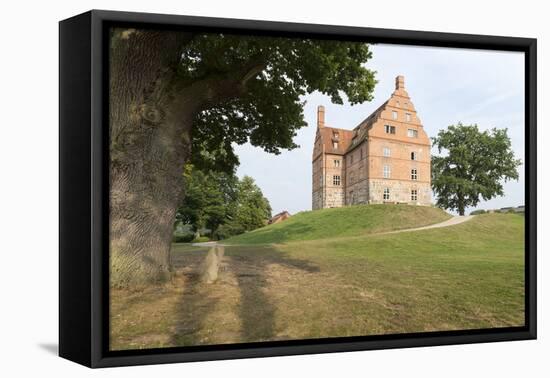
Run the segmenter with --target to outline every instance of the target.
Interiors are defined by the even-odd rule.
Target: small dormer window
[[[333,141],[333,147],[334,149],[338,149],[338,142],[337,141]]]
[[[398,116],[398,115],[397,111],[392,111],[392,118],[393,120],[397,120]]]
[[[333,135],[334,139],[338,139],[339,137],[339,133],[337,132],[333,132]]]

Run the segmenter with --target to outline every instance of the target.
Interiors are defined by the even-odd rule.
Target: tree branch
[[[246,91],[246,87],[248,82],[259,74],[267,67],[267,62],[255,59],[249,62],[238,69],[231,72],[213,74],[208,77],[195,82],[188,86],[181,88],[181,91],[193,90],[202,103],[201,109],[219,102],[242,96]]]
[[[246,72],[246,73],[241,80],[241,85],[246,85],[247,82],[262,72],[266,67],[266,63],[264,62],[255,65],[249,68],[248,72]]]

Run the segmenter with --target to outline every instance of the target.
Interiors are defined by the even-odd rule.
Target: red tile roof
[[[324,149],[325,153],[329,153],[333,154],[344,155],[347,150],[351,144],[352,139],[354,134],[354,130],[349,130],[329,127],[325,126],[319,129],[321,135],[321,139],[324,145]],[[338,142],[338,148],[335,149],[333,146],[333,142]]]

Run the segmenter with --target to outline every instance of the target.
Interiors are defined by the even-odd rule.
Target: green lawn
[[[177,273],[170,284],[133,292],[118,290],[112,292],[111,348],[126,349],[327,337],[518,326],[524,324],[524,217],[513,214],[485,214],[453,227],[380,235],[372,234],[372,229],[385,230],[389,218],[362,218],[373,228],[360,230],[347,238],[294,241],[301,236],[288,231],[283,239],[279,233],[266,234],[267,238],[286,240],[283,244],[236,246],[226,247],[219,280],[211,285],[200,284],[197,278],[198,267],[207,249],[174,244],[173,262]],[[360,226],[359,215],[355,213],[347,219],[355,228]],[[317,235],[322,226],[309,228],[310,235]],[[382,212],[375,207],[369,215]]]
[[[304,240],[316,240],[336,237],[358,236],[394,230],[419,227],[441,222],[450,218],[449,214],[438,208],[430,207],[386,204],[384,205],[362,205],[347,207],[318,210],[298,213],[283,222],[267,226],[223,241],[224,243],[233,244],[261,244],[280,243]]]

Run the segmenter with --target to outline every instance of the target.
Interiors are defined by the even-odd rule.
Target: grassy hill
[[[228,239],[223,243],[234,244],[259,244],[282,243],[293,241],[324,239],[338,237],[358,236],[409,228],[420,227],[441,222],[449,218],[449,214],[438,208],[420,206],[396,205],[384,204],[386,205],[364,205],[311,211],[298,213],[287,220],[277,224],[271,225]]]
[[[414,215],[433,215],[445,219],[447,215],[434,209],[421,208],[368,206],[363,213],[380,216],[374,220],[353,208],[321,211],[317,214],[338,214],[344,220],[347,212],[354,231],[365,235],[328,239],[319,237],[323,229],[332,234],[329,216],[324,227],[316,226],[301,235],[318,239],[288,242],[283,244],[237,245],[226,247],[219,280],[211,285],[202,285],[197,278],[200,267],[208,248],[175,243],[173,251],[174,279],[169,285],[131,292],[118,290],[111,291],[111,348],[126,349],[318,338],[520,326],[524,324],[524,258],[525,254],[524,217],[514,214],[482,214],[462,224],[449,227],[393,234],[373,234],[372,230],[415,225]],[[309,219],[316,213],[306,213],[295,217]],[[290,221],[262,230],[279,229]],[[333,227],[340,231],[345,226],[336,222]]]

